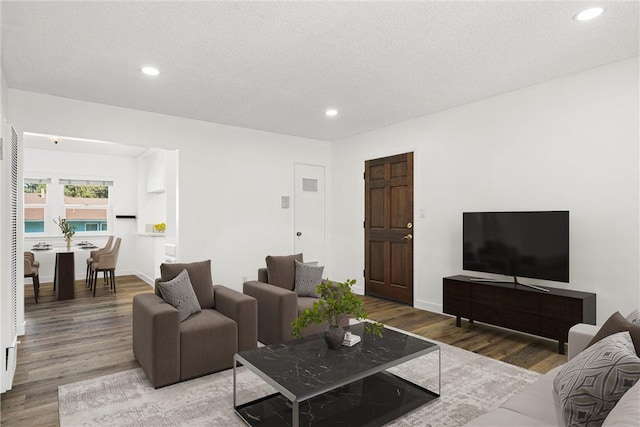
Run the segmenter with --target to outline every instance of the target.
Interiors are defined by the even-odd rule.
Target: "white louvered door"
[[[5,147],[2,143],[2,170],[3,186],[1,194],[6,194],[2,208],[2,216],[3,222],[0,241],[2,258],[2,275],[0,279],[1,303],[2,307],[0,312],[3,348],[3,356],[1,392],[11,389],[13,378],[15,373],[19,315],[19,299],[22,294],[17,286],[22,285],[21,264],[18,257],[20,231],[19,230],[19,161],[18,136],[12,126],[10,132],[10,147]]]

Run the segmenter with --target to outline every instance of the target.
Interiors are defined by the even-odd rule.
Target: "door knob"
[[[300,237],[302,234],[302,233],[298,231],[296,234],[296,236]]]
[[[412,240],[413,238],[412,234],[409,234],[405,235],[402,239]]]

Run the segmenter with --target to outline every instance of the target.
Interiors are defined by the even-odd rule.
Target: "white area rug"
[[[59,413],[61,426],[237,426],[245,426],[232,409],[232,369],[156,390],[149,383],[141,369],[135,369],[59,387]],[[390,426],[459,426],[499,405],[510,396],[519,392],[528,384],[536,380],[540,374],[488,358],[441,343],[442,385],[440,398],[392,422]],[[438,353],[434,352],[392,369],[393,373],[437,392],[438,382],[437,370]],[[238,405],[271,393],[273,389],[244,367],[238,370]]]

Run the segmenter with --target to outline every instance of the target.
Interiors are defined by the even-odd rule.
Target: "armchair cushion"
[[[302,253],[286,256],[267,256],[266,261],[268,276],[268,283],[288,290],[293,291],[295,283],[295,261],[303,262],[303,257]]]
[[[163,300],[177,309],[179,313],[179,321],[182,322],[190,316],[201,311],[201,308],[199,304],[187,271],[188,270],[184,269],[174,278],[166,282],[158,281],[158,287]]]
[[[318,266],[302,263],[296,260],[295,261],[295,286],[294,291],[301,297],[313,297],[318,298],[321,296],[317,293],[316,288],[322,281],[323,266]]]
[[[168,281],[174,278],[185,268],[188,272],[193,288],[198,300],[199,304],[202,309],[215,307],[215,300],[212,276],[211,275],[211,260],[191,263],[164,263],[160,265],[161,277],[161,281]]]
[[[238,330],[236,322],[215,310],[204,310],[190,317],[180,325],[180,380],[186,380],[194,377],[232,367],[233,361],[233,356],[238,350],[237,346]]]

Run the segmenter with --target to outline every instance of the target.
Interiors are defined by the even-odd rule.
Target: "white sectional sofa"
[[[541,377],[538,381],[530,385],[523,391],[507,400],[499,407],[469,422],[466,426],[498,427],[503,426],[533,427],[554,426],[564,426],[562,412],[554,395],[553,380],[562,367],[557,367]],[[611,411],[602,425],[604,427],[640,427],[640,380],[626,392]],[[586,324],[577,324],[569,332],[569,345],[568,360],[572,359],[583,351],[598,331],[600,327]]]

